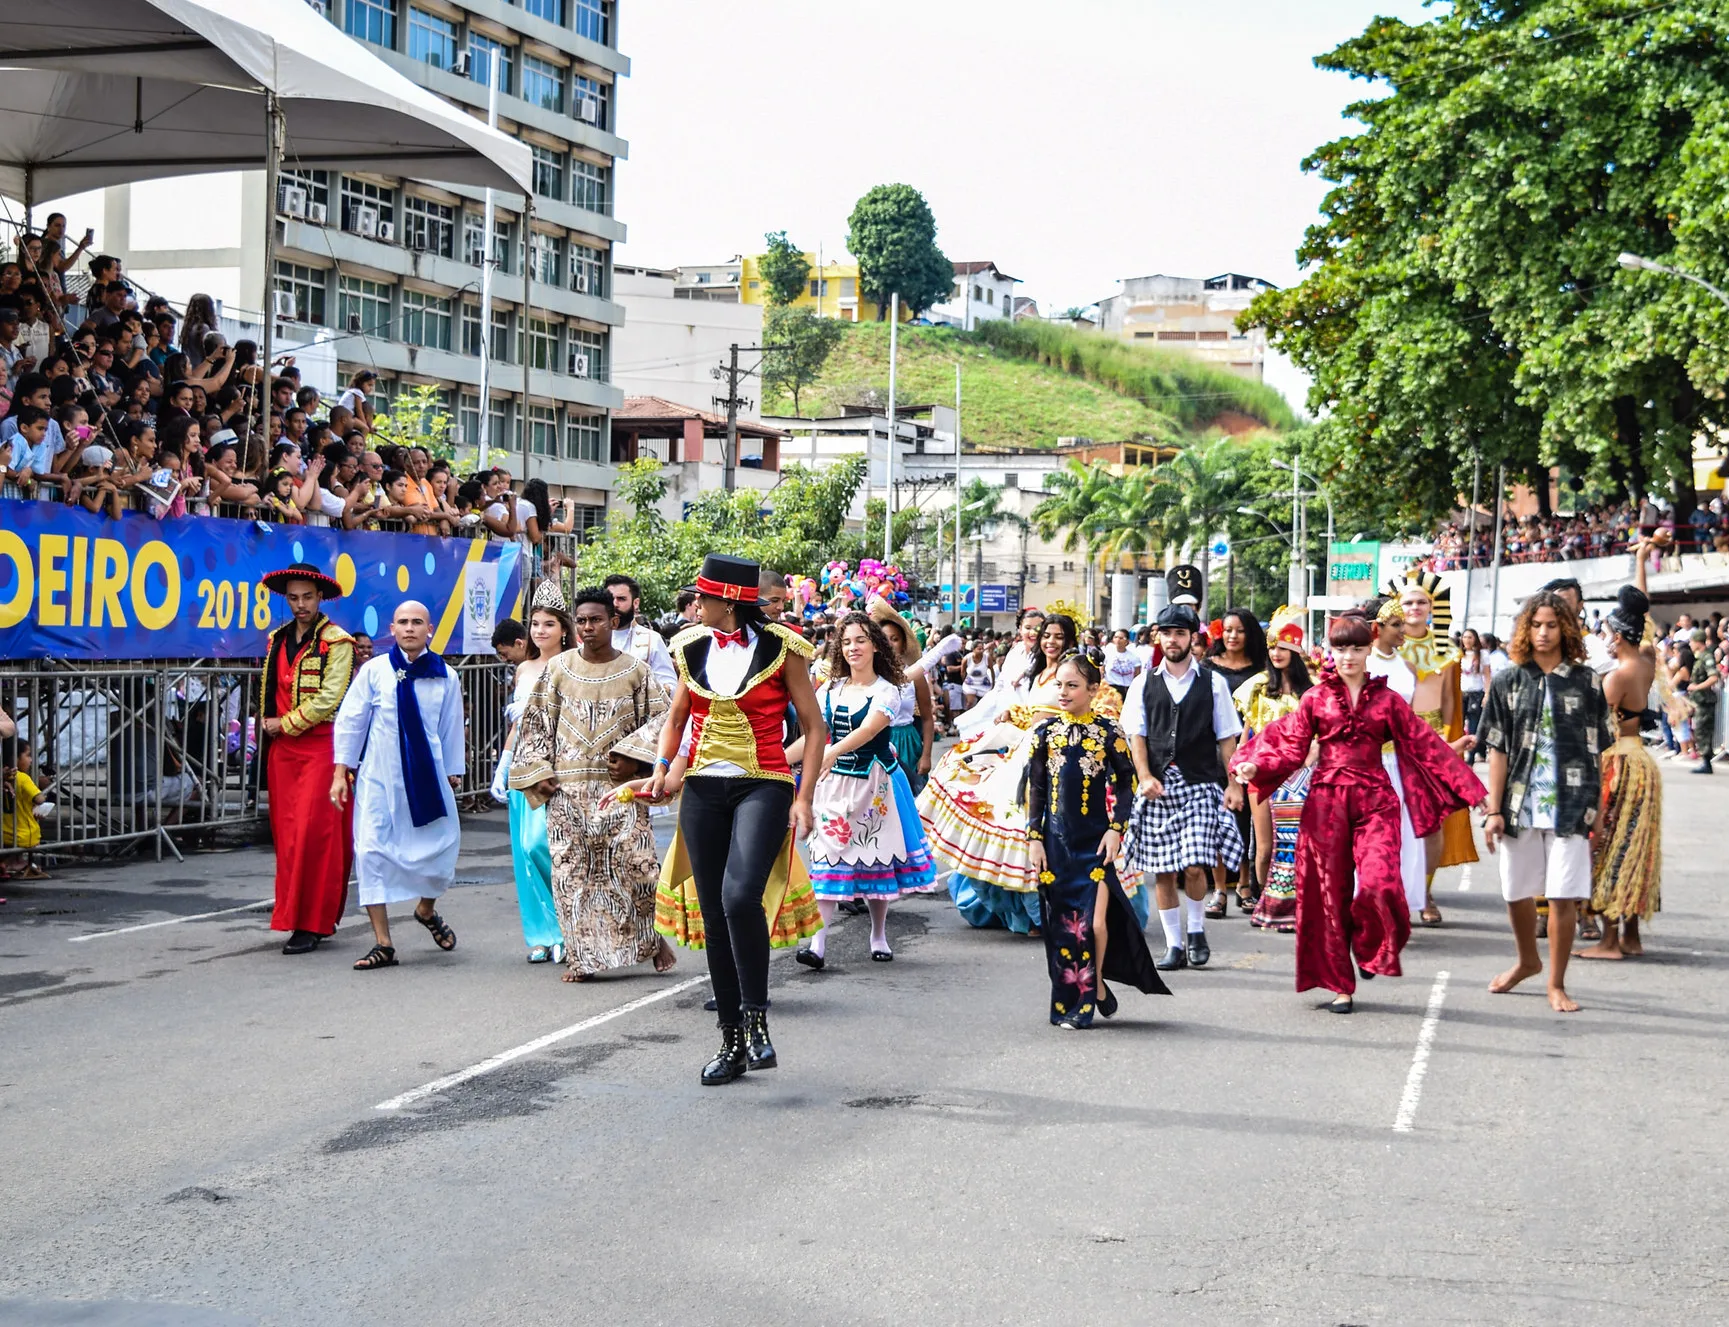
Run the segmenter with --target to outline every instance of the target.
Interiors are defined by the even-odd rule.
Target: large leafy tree
[[[1447,13],[1419,26],[1381,18],[1318,63],[1386,87],[1388,94],[1350,108],[1363,130],[1322,147],[1305,164],[1335,185],[1298,255],[1312,270],[1299,287],[1261,297],[1248,315],[1316,379],[1310,405],[1326,412],[1316,434],[1317,450],[1343,490],[1369,502],[1377,485],[1403,517],[1438,514],[1468,482],[1472,454],[1538,481],[1559,463],[1635,494],[1667,480],[1683,516],[1692,505],[1691,440],[1721,417],[1720,377],[1729,361],[1729,317],[1697,289],[1617,270],[1616,255],[1630,248],[1720,280],[1724,276],[1729,129],[1729,7],[1719,0],[1650,5],[1642,0],[1456,0]]]
[[[781,306],[769,307],[764,320],[765,345],[782,348],[766,351],[760,373],[764,390],[791,396],[794,415],[801,413],[801,392],[819,379],[828,360],[844,335],[843,325],[839,320],[821,318],[812,309]]]
[[[789,240],[785,231],[765,234],[767,249],[757,259],[757,269],[764,283],[766,301],[771,307],[790,305],[798,299],[805,289],[811,266],[800,248]]]
[[[876,185],[858,200],[849,218],[848,249],[859,262],[861,294],[878,304],[878,321],[886,318],[890,294],[898,292],[901,302],[915,316],[949,296],[954,286],[953,266],[936,243],[936,221],[922,193],[907,184]]]

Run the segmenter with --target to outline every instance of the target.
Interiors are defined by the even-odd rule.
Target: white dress
[[[413,684],[446,809],[446,816],[420,828],[413,826],[399,751],[397,681],[388,653],[378,654],[357,671],[334,722],[334,762],[355,769],[353,830],[359,903],[362,907],[438,897],[452,884],[460,845],[460,826],[454,795],[447,779],[465,773],[464,714],[460,683],[453,668],[442,678],[420,678]]]
[[[1416,838],[1407,807],[1396,754],[1384,749],[1382,760],[1399,804],[1401,833],[1400,868],[1409,908],[1414,914],[1426,906],[1427,860],[1424,842]],[[1391,690],[1409,704],[1415,694],[1416,678],[1410,666],[1399,656],[1384,657],[1372,649],[1365,668],[1369,675],[1385,677]]]

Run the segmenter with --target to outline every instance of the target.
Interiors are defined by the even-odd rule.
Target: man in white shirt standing
[[[630,576],[615,573],[604,580],[603,586],[611,596],[617,612],[619,625],[613,633],[613,645],[615,649],[644,661],[655,679],[671,689],[677,685],[677,673],[661,634],[639,619],[642,598],[639,584]]]
[[[1123,706],[1123,726],[1130,735],[1139,791],[1131,823],[1130,864],[1141,872],[1156,876],[1155,894],[1168,951],[1156,964],[1161,971],[1204,966],[1211,958],[1204,925],[1204,899],[1215,863],[1222,859],[1233,872],[1240,866],[1244,845],[1232,814],[1242,802],[1242,786],[1227,781],[1225,772],[1243,728],[1225,680],[1214,670],[1200,667],[1192,652],[1200,621],[1192,607],[1175,603],[1161,610],[1156,621],[1163,662],[1135,677]]]

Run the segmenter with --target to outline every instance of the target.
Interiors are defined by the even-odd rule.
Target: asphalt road
[[[1088,1034],[1048,1027],[1039,944],[966,929],[942,897],[896,907],[892,966],[867,962],[863,918],[842,924],[822,975],[776,961],[771,1022],[782,1067],[715,1091],[696,1082],[715,1035],[693,955],[666,978],[644,969],[576,987],[522,961],[502,813],[468,823],[460,886],[442,907],[461,943],[445,956],[411,923],[399,931],[402,967],[363,975],[347,968],[368,946],[356,921],[314,956],[284,959],[263,910],[229,912],[268,897],[268,852],[201,855],[179,864],[69,869],[0,909],[0,1322],[57,1324],[862,1323],[1676,1324],[1729,1319],[1729,1183],[1724,1168],[1728,931],[1721,907],[1726,781],[1669,772],[1665,901],[1642,961],[1574,967],[1579,1015],[1553,1015],[1538,984],[1507,997],[1485,991],[1512,952],[1492,868],[1442,874],[1446,926],[1414,937],[1403,978],[1366,986],[1352,1018],[1331,1017],[1291,990],[1290,939],[1254,932],[1236,915],[1212,927],[1213,966],[1176,975],[1172,1000],[1124,992],[1120,1018]],[[394,1110],[379,1105],[540,1038],[541,1047]],[[1419,1094],[1407,1090],[1441,972],[1446,974]]]

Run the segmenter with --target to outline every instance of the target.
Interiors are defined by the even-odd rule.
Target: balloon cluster
[[[814,617],[821,611],[822,601],[822,588],[818,581],[812,577],[794,574],[787,577],[792,610],[804,618]]]
[[[903,607],[910,603],[907,591],[907,580],[896,565],[873,559],[862,559],[855,572],[847,561],[831,561],[821,570],[819,586],[832,610],[844,610],[855,605],[862,606],[873,595],[879,595],[897,607]]]

